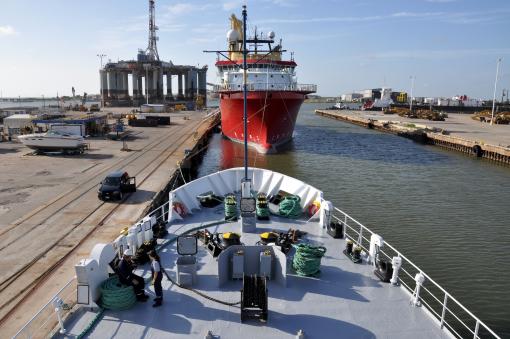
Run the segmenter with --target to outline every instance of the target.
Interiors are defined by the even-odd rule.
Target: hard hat
[[[133,255],[132,250],[128,248],[128,249],[125,250],[123,254],[125,256],[131,256]]]

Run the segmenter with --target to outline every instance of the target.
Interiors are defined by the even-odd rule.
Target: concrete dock
[[[440,147],[491,160],[503,164],[510,165],[510,125],[492,125],[473,120],[469,114],[449,114],[445,121],[433,121],[407,118],[392,114],[383,114],[382,112],[368,111],[333,110],[315,110],[316,114],[373,129],[406,137],[423,143],[440,146]]]
[[[135,223],[150,207],[155,197],[162,196],[171,178],[180,175],[179,164],[186,160],[186,153],[197,154],[198,149],[204,148],[208,134],[218,121],[217,116],[206,117],[206,112],[175,113],[170,126],[133,128],[132,138],[126,143],[131,151],[121,151],[124,142],[99,139],[90,141],[90,150],[81,156],[35,156],[20,144],[0,143],[0,154],[2,154],[0,186],[0,255],[2,259],[0,266],[0,337],[11,337],[61,288],[75,275],[74,266],[81,258],[87,257],[95,243],[113,241],[118,235],[120,230]],[[107,173],[118,169],[124,170],[137,178],[137,192],[130,195],[121,202],[102,202],[97,197],[98,184]],[[41,324],[47,327],[52,324]]]

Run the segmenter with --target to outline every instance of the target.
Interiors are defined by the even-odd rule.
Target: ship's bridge
[[[311,93],[316,91],[316,85],[306,85],[298,84],[295,71],[296,63],[293,61],[273,61],[267,60],[259,61],[250,59],[247,63],[247,82],[249,91],[305,91]],[[240,67],[240,63],[231,61],[219,61],[215,64],[218,68],[218,76],[221,82],[213,88],[216,92],[235,91],[241,91],[243,88],[243,78],[244,72]]]

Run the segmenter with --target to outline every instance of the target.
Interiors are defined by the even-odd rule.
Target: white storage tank
[[[161,104],[142,104],[140,109],[142,113],[161,113],[165,112],[165,105]]]

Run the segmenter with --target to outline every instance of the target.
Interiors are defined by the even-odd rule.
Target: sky
[[[449,96],[465,94],[474,98],[492,98],[498,58],[502,58],[498,88],[498,98],[503,88],[510,89],[510,0],[253,0],[249,1],[215,0],[156,0],[156,24],[160,27],[158,47],[160,58],[175,64],[209,65],[208,82],[216,82],[215,54],[206,54],[202,51],[226,49],[226,33],[229,28],[229,17],[233,12],[240,18],[243,3],[248,7],[248,28],[264,32],[274,31],[277,39],[283,39],[283,48],[295,54],[298,82],[318,84],[318,95],[333,96],[367,88],[390,87],[396,90],[410,91],[411,75],[415,77],[414,96]],[[78,93],[99,93],[99,54],[106,54],[111,61],[135,59],[138,48],[147,48],[148,0],[0,0],[0,92],[3,97],[70,95],[72,85]]]

